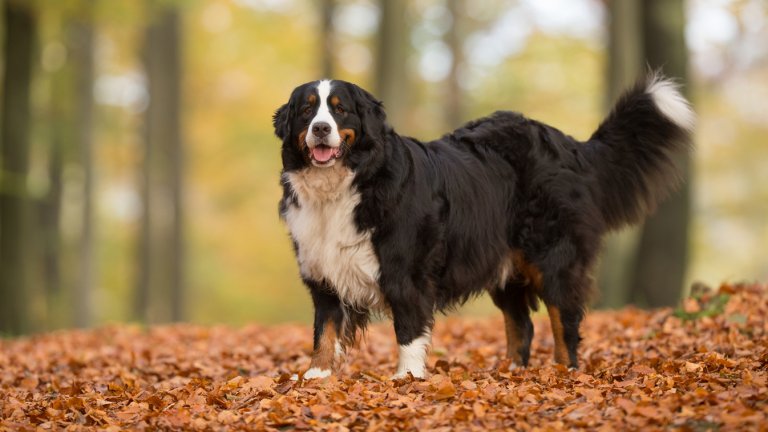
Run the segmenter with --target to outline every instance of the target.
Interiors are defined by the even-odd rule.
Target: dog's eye
[[[335,108],[336,113],[340,114],[344,114],[345,110],[344,109],[341,105],[342,104],[338,104]]]
[[[306,116],[308,116],[312,114],[312,108],[310,105],[303,110],[303,114]]]

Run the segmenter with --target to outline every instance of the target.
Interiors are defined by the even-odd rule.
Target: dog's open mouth
[[[320,164],[325,164],[330,162],[331,160],[340,158],[343,153],[342,147],[332,147],[322,144],[316,146],[310,150],[310,154],[312,159]]]

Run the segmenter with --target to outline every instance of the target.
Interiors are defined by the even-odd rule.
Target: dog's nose
[[[319,138],[323,138],[328,135],[331,131],[331,125],[326,122],[316,122],[312,127],[312,134]]]

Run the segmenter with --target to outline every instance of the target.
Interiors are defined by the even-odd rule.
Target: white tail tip
[[[682,128],[689,131],[693,130],[696,121],[696,117],[689,103],[681,94],[678,89],[679,86],[673,81],[665,78],[659,74],[655,74],[650,81],[647,87],[647,93],[650,94],[655,104],[664,116]]]

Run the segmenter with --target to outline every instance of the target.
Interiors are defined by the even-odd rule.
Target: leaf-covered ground
[[[311,343],[310,329],[302,326],[227,328],[184,325],[151,328],[113,327],[89,331],[66,331],[0,342],[0,430],[68,429],[129,429],[226,430],[230,429],[435,430],[515,428],[519,430],[581,428],[610,430],[678,428],[684,430],[768,430],[768,306],[766,286],[722,286],[718,292],[700,292],[678,310],[591,312],[582,328],[581,369],[573,372],[551,364],[553,345],[547,317],[537,318],[531,368],[508,371],[504,358],[502,319],[475,320],[452,318],[437,321],[429,364],[431,376],[426,380],[387,381],[396,364],[396,347],[389,323],[373,326],[361,346],[351,351],[340,375],[321,381],[291,381],[290,376],[307,368]]]

